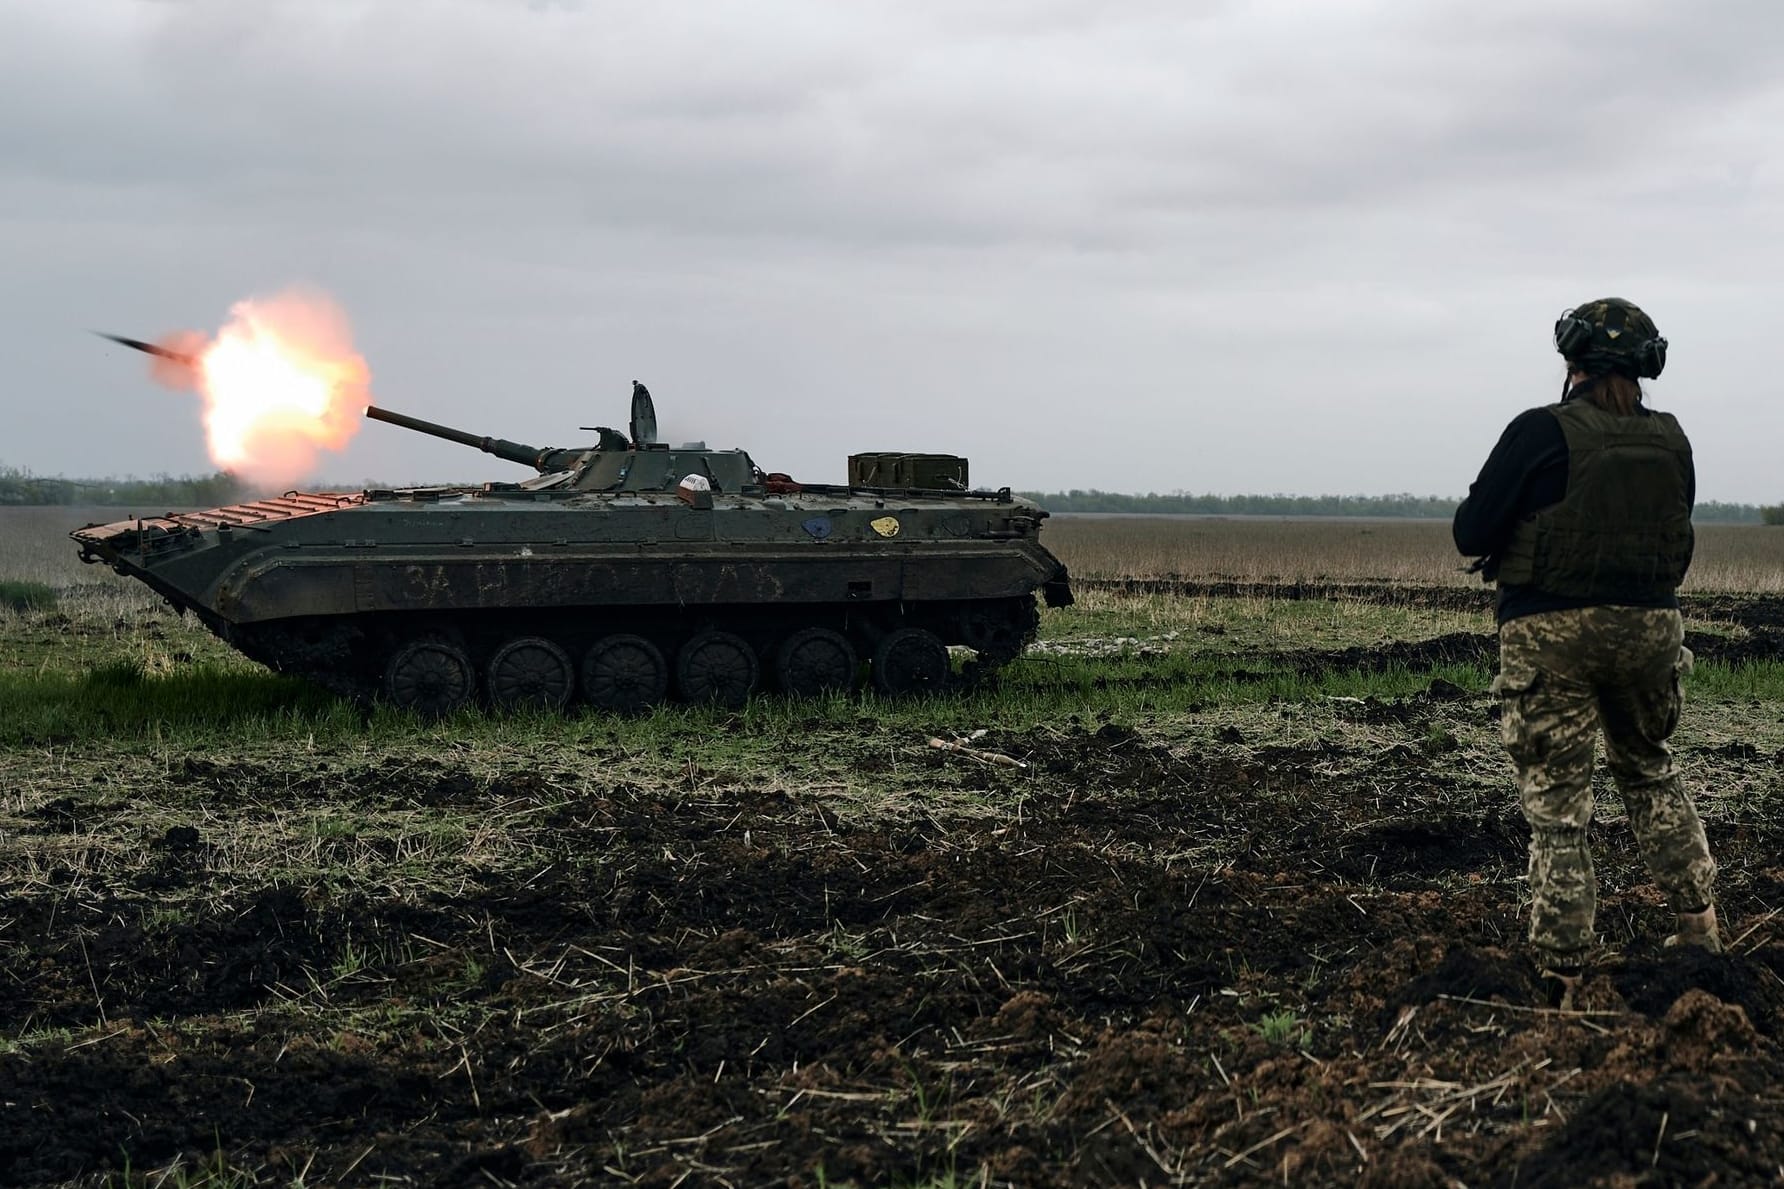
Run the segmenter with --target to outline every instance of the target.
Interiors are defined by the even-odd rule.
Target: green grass
[[[59,600],[56,591],[48,585],[40,582],[19,580],[0,580],[0,608],[16,611],[43,611],[55,608]]]
[[[140,1173],[133,1170],[128,1158],[119,1177],[108,1176],[100,1182],[104,1189],[252,1189],[277,1182],[263,1181],[255,1171],[233,1166],[223,1152],[219,1149],[195,1164],[188,1164],[182,1159],[167,1167]],[[303,1179],[299,1176],[283,1183],[295,1189],[303,1189]]]
[[[96,737],[157,737],[171,733],[195,739],[243,731],[286,736],[325,730],[335,733],[357,729],[364,718],[357,708],[308,683],[249,669],[222,669],[205,662],[159,674],[147,674],[139,662],[119,658],[84,673],[0,671],[0,744],[20,745],[68,742]]]
[[[648,751],[683,744],[691,737],[754,736],[774,743],[817,722],[845,726],[869,717],[875,726],[926,730],[993,725],[1015,729],[1062,720],[1091,708],[1103,718],[1325,697],[1399,697],[1424,689],[1435,676],[1472,689],[1485,689],[1489,674],[1480,666],[1454,665],[1427,670],[1333,671],[1311,676],[1257,662],[1241,669],[1224,659],[1173,655],[1156,658],[1035,658],[1013,664],[993,688],[925,698],[888,699],[867,693],[801,701],[763,694],[738,712],[668,704],[645,716],[627,719],[574,710],[568,717],[549,715],[496,716],[469,709],[445,723],[428,722],[382,707],[363,708],[304,682],[257,670],[198,663],[152,674],[132,660],[112,660],[84,673],[0,670],[0,746],[56,744],[98,737],[222,742],[247,735],[265,738],[363,738],[384,743],[445,737],[471,742],[614,740]]]
[[[1005,669],[992,686],[938,697],[888,700],[867,692],[803,701],[760,695],[738,712],[669,704],[641,717],[619,718],[573,709],[569,715],[489,715],[472,709],[442,724],[339,699],[308,683],[274,675],[234,653],[198,625],[154,609],[122,614],[72,601],[64,613],[22,612],[8,619],[0,643],[0,748],[145,741],[183,747],[237,748],[250,740],[438,751],[441,746],[548,754],[567,747],[657,766],[697,760],[701,767],[772,771],[789,744],[824,764],[823,748],[839,747],[844,765],[861,744],[890,746],[983,728],[1019,731],[1079,722],[1134,725],[1244,708],[1351,698],[1397,699],[1421,692],[1436,678],[1481,694],[1491,678],[1492,661],[1430,668],[1302,672],[1308,652],[1491,630],[1487,614],[1315,600],[1190,599],[1091,592],[1075,607],[1043,616],[1041,647]],[[1784,702],[1784,661],[1730,666],[1705,662],[1689,680],[1690,701],[1723,704]]]
[[[1483,611],[1450,610],[1341,600],[1189,597],[1161,594],[1131,594],[1086,589],[1072,608],[1043,615],[1040,639],[1054,645],[1086,639],[1131,638],[1139,646],[1166,646],[1172,649],[1241,654],[1261,647],[1274,650],[1341,647],[1390,640],[1414,640],[1458,632],[1492,632],[1492,617]]]
[[[1291,1010],[1284,1010],[1264,1014],[1252,1027],[1268,1043],[1283,1047],[1302,1047],[1311,1041],[1311,1032],[1299,1015]]]
[[[272,739],[361,739],[382,744],[442,739],[495,744],[606,742],[645,752],[673,750],[696,738],[749,751],[753,740],[772,747],[817,725],[935,732],[986,727],[1020,729],[1088,714],[1105,721],[1241,706],[1338,698],[1401,698],[1426,689],[1435,678],[1480,693],[1492,678],[1490,665],[1473,664],[1302,673],[1264,652],[1241,662],[1232,657],[1176,652],[1155,656],[1031,657],[1012,664],[990,688],[926,698],[886,699],[867,693],[800,701],[761,695],[738,712],[669,704],[634,719],[572,710],[571,715],[489,715],[472,709],[442,724],[420,720],[383,707],[363,708],[308,683],[249,667],[198,661],[151,674],[136,659],[116,658],[84,672],[0,669],[0,746],[58,744],[99,737],[219,743],[248,736]],[[1689,698],[1710,701],[1784,701],[1784,662],[1767,661],[1733,666],[1701,663],[1689,679]]]
[[[1700,662],[1686,680],[1687,713],[1691,701],[1695,699],[1722,702],[1757,701],[1770,702],[1784,701],[1784,662],[1762,661],[1731,666]]]

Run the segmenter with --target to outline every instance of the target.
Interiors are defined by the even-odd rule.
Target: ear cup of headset
[[[1557,351],[1564,356],[1569,357],[1573,356],[1591,340],[1593,332],[1592,324],[1583,319],[1573,316],[1573,310],[1568,310],[1556,322],[1554,330],[1554,340]]]
[[[1637,375],[1642,378],[1658,378],[1665,366],[1668,342],[1664,337],[1655,337],[1644,342],[1641,346],[1637,362]]]

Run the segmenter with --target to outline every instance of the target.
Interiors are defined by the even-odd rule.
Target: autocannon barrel
[[[374,406],[368,406],[365,415],[370,419],[473,447],[502,459],[545,470],[546,456],[563,453],[501,439],[481,436]]]

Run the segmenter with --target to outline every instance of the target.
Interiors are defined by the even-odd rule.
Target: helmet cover
[[[1614,372],[1637,378],[1657,378],[1666,361],[1667,340],[1660,336],[1653,321],[1638,307],[1624,299],[1613,297],[1593,300],[1564,312],[1555,324],[1554,339],[1557,351],[1590,376]]]

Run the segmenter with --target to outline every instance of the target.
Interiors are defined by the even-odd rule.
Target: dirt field
[[[1044,646],[996,691],[920,706],[863,699],[614,720],[458,722],[431,728],[290,710],[195,728],[121,717],[110,736],[7,745],[0,765],[0,1184],[25,1186],[1358,1184],[1388,1186],[1754,1185],[1784,1179],[1784,946],[1772,911],[1784,894],[1777,607],[1733,596],[1693,611],[1693,642],[1706,660],[1678,743],[1721,861],[1729,956],[1662,953],[1669,914],[1640,874],[1616,791],[1605,784],[1596,829],[1605,952],[1575,1012],[1549,1010],[1520,946],[1524,836],[1495,739],[1489,618],[1472,606],[1379,606],[1363,598],[1145,589],[1097,592],[1046,623]],[[59,611],[0,617],[8,680],[49,682],[58,665],[44,638],[83,639],[82,665],[109,654],[157,658],[143,680],[178,692],[196,666],[229,663],[188,627],[114,593],[72,593]],[[931,748],[932,733],[977,751]]]

